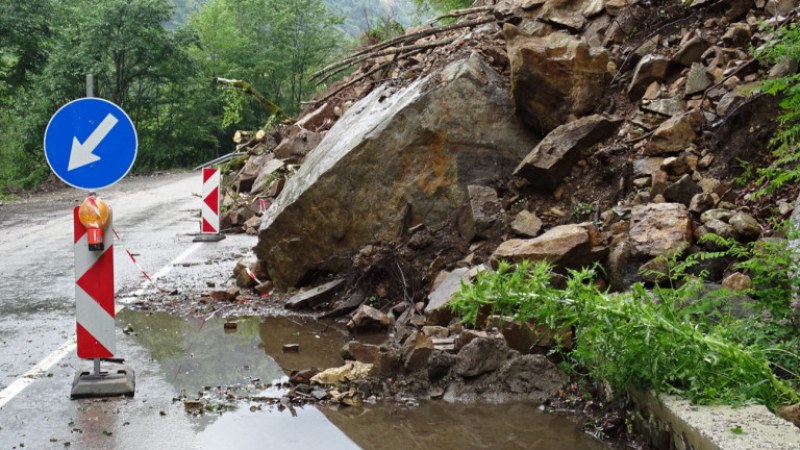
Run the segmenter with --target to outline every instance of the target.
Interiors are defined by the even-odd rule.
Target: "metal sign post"
[[[129,367],[119,364],[106,371],[101,370],[101,359],[114,358],[116,350],[113,245],[113,232],[103,233],[103,228],[111,229],[110,209],[91,193],[87,196],[88,210],[81,213],[80,206],[74,209],[75,280],[77,353],[78,358],[93,360],[93,371],[79,371],[75,377],[71,393],[72,398],[86,397],[133,396],[135,388],[135,374]],[[93,75],[86,75],[86,98],[75,100],[61,107],[49,121],[44,137],[45,156],[53,172],[64,182],[76,188],[91,191],[113,185],[124,177],[130,170],[136,157],[138,141],[134,125],[125,112],[115,104],[94,97]],[[94,217],[103,218],[96,224]]]

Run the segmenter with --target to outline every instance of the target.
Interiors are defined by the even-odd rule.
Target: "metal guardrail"
[[[233,152],[228,154],[224,155],[195,167],[193,170],[199,170],[206,167],[228,161],[229,160],[235,157],[247,154],[246,152]]]

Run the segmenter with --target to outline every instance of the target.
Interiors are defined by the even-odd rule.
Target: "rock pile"
[[[776,23],[795,13],[794,2],[731,0],[693,2],[690,6],[660,1],[576,0],[478,0],[452,27],[413,29],[392,44],[350,59],[357,66],[353,74],[330,87],[298,122],[241,141],[250,158],[239,162],[224,201],[227,223],[260,236],[255,250],[276,290],[287,290],[313,283],[330,274],[348,275],[352,289],[344,289],[324,300],[342,314],[356,311],[350,320],[355,331],[364,320],[374,327],[393,328],[404,352],[391,369],[412,371],[424,361],[437,375],[448,379],[443,396],[485,371],[461,360],[460,332],[447,344],[460,349],[456,354],[439,348],[451,335],[426,335],[423,327],[450,325],[446,304],[462,281],[500,261],[544,260],[564,269],[599,263],[605,266],[609,287],[622,291],[636,281],[658,282],[644,275],[661,257],[713,249],[713,243],[702,239],[708,232],[749,243],[770,233],[759,221],[765,211],[732,182],[740,161],[759,162],[767,153],[766,143],[774,130],[775,100],[753,90],[763,79],[796,71],[796,63],[763,67],[746,50],[769,44],[771,37],[758,23]],[[496,360],[490,371],[510,383],[526,383],[511,372],[543,362],[523,356],[536,349],[542,335],[567,337],[528,323],[517,355]],[[730,274],[724,266],[711,271],[711,281],[739,285],[743,274]],[[381,368],[380,358],[372,353],[369,359]]]

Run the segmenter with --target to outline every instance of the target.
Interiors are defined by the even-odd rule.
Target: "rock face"
[[[541,37],[532,37],[522,34],[519,29],[511,25],[506,25],[503,30],[506,37],[511,67],[512,92],[517,112],[526,122],[538,128],[544,133],[566,123],[571,115],[580,116],[594,111],[605,97],[607,67],[609,59],[607,51],[603,48],[591,47],[583,40],[573,37],[566,33],[557,32]]]
[[[554,189],[567,176],[586,150],[593,145],[607,138],[613,134],[621,120],[598,115],[591,115],[558,127],[548,134],[525,158],[515,170],[514,175],[526,178],[532,185]]]
[[[536,142],[535,137],[513,118],[513,106],[500,77],[474,53],[470,58],[455,62],[393,94],[386,89],[379,89],[352,106],[327,134],[262,218],[255,254],[267,264],[268,272],[278,290],[295,285],[312,269],[339,270],[346,267],[349,255],[367,242],[396,239],[408,227],[418,224],[435,225],[454,217],[467,198],[467,187],[510,172]],[[470,111],[470,121],[463,120],[462,111]]]

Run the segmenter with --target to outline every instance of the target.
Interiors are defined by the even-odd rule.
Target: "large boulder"
[[[517,113],[529,124],[540,129],[544,134],[565,123],[573,116],[578,117],[595,111],[605,98],[606,81],[609,56],[603,47],[590,47],[586,41],[563,32],[550,33],[542,37],[528,36],[512,25],[505,25],[504,30],[510,59],[512,91]]]
[[[474,54],[393,93],[387,88],[377,89],[353,106],[330,130],[263,216],[255,253],[265,263],[277,290],[296,285],[309,272],[315,270],[338,271],[346,268],[351,254],[370,241],[394,241],[408,228],[421,224],[433,226],[456,217],[468,200],[467,186],[482,183],[510,172],[536,142],[536,138],[514,117],[511,99],[501,77],[478,56]],[[462,111],[470,111],[466,119]]]
[[[600,115],[591,115],[558,127],[548,134],[524,159],[515,170],[514,175],[526,178],[532,185],[552,189],[556,188],[569,173],[588,148],[612,135],[622,121],[616,118],[611,118]]]

